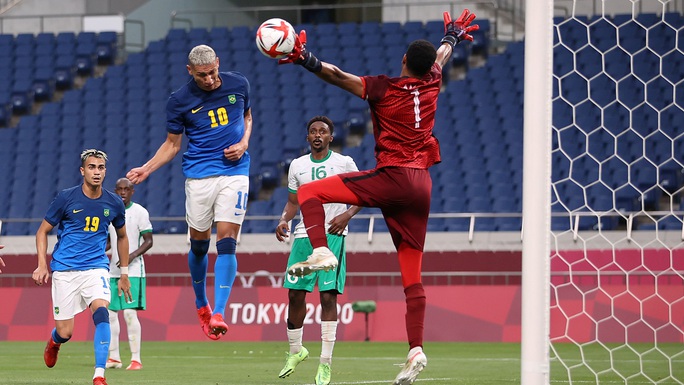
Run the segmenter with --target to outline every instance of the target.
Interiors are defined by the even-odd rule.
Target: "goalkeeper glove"
[[[473,41],[473,37],[469,33],[479,29],[479,25],[474,25],[470,26],[471,22],[476,18],[476,15],[472,13],[466,8],[462,13],[459,18],[454,21],[453,22],[450,15],[447,11],[443,13],[444,23],[445,35],[441,41],[441,44],[445,42],[449,43],[452,47],[464,40]]]
[[[322,66],[321,61],[310,52],[306,50],[306,30],[301,30],[298,36],[295,36],[295,44],[293,50],[284,58],[279,60],[277,64],[283,64],[292,63],[300,65],[311,72],[316,73],[322,71]]]

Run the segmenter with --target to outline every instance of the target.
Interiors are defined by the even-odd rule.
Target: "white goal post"
[[[522,275],[521,362],[521,385],[545,385],[549,383],[549,282],[550,228],[551,138],[552,90],[551,86],[552,66],[552,40],[553,1],[537,0],[528,3],[526,9],[526,20],[535,22],[527,22],[525,27],[524,116],[523,171],[523,230]]]
[[[684,122],[684,4],[669,0],[625,1],[622,8],[616,8],[617,1],[584,1],[566,1],[568,14],[553,20],[553,2],[535,1],[526,3],[524,126],[522,316],[521,385],[569,384],[684,384]]]

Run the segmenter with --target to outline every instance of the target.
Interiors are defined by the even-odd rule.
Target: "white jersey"
[[[127,235],[129,242],[129,253],[138,249],[143,242],[142,234],[152,232],[153,228],[149,218],[149,213],[144,207],[132,201],[125,211],[126,229]],[[112,252],[110,266],[110,277],[117,278],[121,276],[120,270],[117,266],[119,259],[117,247],[117,237],[114,229],[111,225],[109,230]],[[144,257],[142,255],[129,262],[129,277],[145,277]]]
[[[308,154],[295,159],[290,164],[288,175],[288,190],[292,193],[296,193],[299,187],[303,185],[319,179],[323,179],[329,176],[348,172],[359,171],[354,161],[351,157],[329,151],[328,155],[323,160],[315,160]],[[346,211],[348,207],[344,204],[338,203],[323,204],[325,212],[325,221],[326,233],[329,227],[328,222],[338,215]],[[303,221],[301,219],[292,232],[295,238],[307,237],[307,235]],[[347,234],[346,228],[343,235]]]

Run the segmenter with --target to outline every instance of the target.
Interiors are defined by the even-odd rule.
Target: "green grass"
[[[311,355],[289,378],[279,380],[277,376],[284,363],[287,342],[208,342],[143,342],[143,370],[137,372],[109,369],[106,375],[109,385],[134,384],[192,385],[197,384],[220,385],[293,385],[312,384],[320,352],[320,342],[306,342]],[[428,366],[418,378],[415,384],[436,385],[520,385],[520,345],[500,343],[445,343],[427,342],[424,348],[428,357]],[[93,360],[92,342],[70,342],[62,347],[57,365],[52,370],[45,367],[42,357],[44,342],[0,342],[0,384],[24,385],[33,384],[90,384],[93,372]],[[405,358],[407,347],[404,343],[354,342],[337,342],[333,362],[333,385],[391,384]],[[597,377],[592,371],[601,371],[611,367],[604,350],[585,347],[584,355],[590,364],[582,366],[577,348],[567,343],[555,346],[565,365],[573,367],[570,371],[574,384],[597,384]],[[660,385],[682,383],[668,378],[669,371],[658,356],[646,354],[645,372]],[[600,384],[647,384],[656,383],[638,374],[626,381],[612,371],[597,376]],[[673,344],[665,348],[665,355],[676,358],[673,364],[676,377],[681,381],[684,374],[678,367],[684,367],[681,344]],[[555,358],[551,364],[551,384],[568,384],[568,370]],[[628,376],[639,373],[639,364],[633,355],[626,355],[614,366]],[[122,356],[125,368],[130,357],[126,344],[122,342]]]

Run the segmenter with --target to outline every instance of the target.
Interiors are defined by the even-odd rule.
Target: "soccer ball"
[[[293,50],[295,42],[295,31],[291,24],[284,19],[276,18],[272,18],[262,23],[258,29],[256,35],[256,43],[257,47],[261,53],[270,58],[279,59],[286,57]]]

